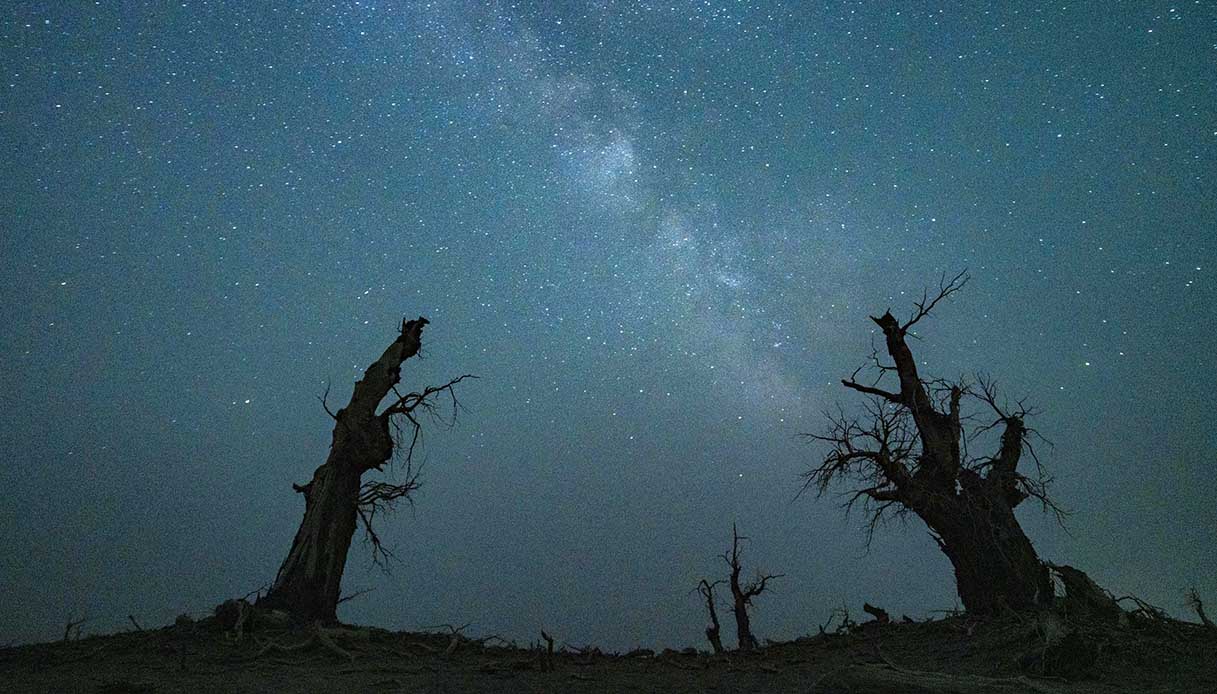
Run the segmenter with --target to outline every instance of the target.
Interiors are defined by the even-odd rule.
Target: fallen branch
[[[1115,600],[1116,604],[1126,601],[1132,601],[1138,608],[1131,611],[1131,615],[1143,617],[1153,623],[1164,625],[1168,624],[1172,621],[1168,614],[1162,609],[1147,602],[1134,595],[1128,595]]]
[[[450,634],[450,640],[442,655],[445,657],[451,656],[456,650],[462,641],[466,640],[462,632],[472,624],[466,623],[458,627],[449,624],[445,624],[423,627],[430,630],[433,629],[445,628],[449,630]]]
[[[868,603],[864,603],[863,607],[863,611],[873,616],[878,624],[883,625],[889,624],[891,620],[889,613],[879,607],[873,606]]]
[[[140,625],[136,620],[133,615],[128,615],[128,620],[132,623],[136,630],[141,632],[144,631]]]

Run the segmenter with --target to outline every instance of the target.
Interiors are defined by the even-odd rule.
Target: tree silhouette
[[[399,335],[356,383],[347,407],[331,413],[322,396],[322,404],[335,423],[329,455],[307,484],[291,486],[305,498],[305,513],[289,551],[268,593],[257,602],[260,607],[284,609],[301,621],[335,622],[341,579],[356,525],[362,525],[372,549],[373,560],[382,566],[391,556],[372,524],[377,515],[388,511],[418,488],[418,470],[412,458],[422,432],[422,418],[443,419],[436,400],[442,396],[451,404],[449,423],[454,422],[459,406],[454,387],[471,375],[463,375],[442,385],[404,394],[397,389],[402,363],[420,352],[422,329],[428,322],[424,317],[402,322]],[[398,452],[402,482],[363,479],[366,473],[382,471]],[[386,407],[380,406],[392,394]]]
[[[714,588],[721,584],[722,580],[710,582],[706,579],[701,579],[696,589],[705,601],[711,623],[705,627],[705,634],[715,654],[720,654],[724,652],[720,635],[720,626],[715,603]]]
[[[730,550],[723,553],[721,557],[728,566],[730,573],[727,579],[710,582],[706,579],[700,580],[697,590],[705,600],[711,621],[710,625],[705,628],[706,635],[716,653],[722,653],[719,622],[715,606],[713,588],[723,583],[727,583],[732,595],[732,611],[736,622],[738,647],[739,651],[752,651],[758,646],[757,641],[751,629],[750,617],[748,612],[754,598],[762,594],[771,580],[782,577],[782,574],[769,574],[758,571],[753,579],[745,584],[741,582],[742,565],[740,542],[749,538],[739,535],[735,524],[733,522],[733,542]]]
[[[907,341],[911,329],[944,300],[968,284],[966,272],[946,281],[944,276],[935,295],[923,294],[911,318],[901,324],[889,311],[871,319],[882,331],[890,364],[884,362],[877,349],[872,350],[870,367],[876,377],[866,383],[857,380],[864,366],[842,382],[845,387],[868,396],[860,415],[850,416],[841,408],[827,415],[830,425],[825,433],[807,435],[829,448],[821,463],[804,474],[804,489],[815,488],[820,496],[838,479],[854,484],[846,503],[847,510],[861,501],[869,517],[868,538],[885,516],[911,512],[923,520],[954,568],[958,593],[967,612],[988,614],[1002,608],[1025,609],[1049,604],[1053,595],[1050,574],[1016,519],[1014,509],[1029,497],[1039,500],[1047,511],[1063,514],[1046,493],[1049,480],[1031,443],[1036,434],[1024,421],[1036,413],[1021,400],[1011,405],[1003,402],[993,381],[980,375],[974,385],[959,381],[923,380]],[[967,448],[988,433],[1001,431],[995,456],[971,458]],[[979,412],[964,416],[960,407],[965,398],[979,405]],[[898,382],[892,391],[879,386],[891,375]],[[1018,469],[1029,457],[1034,469],[1029,476]],[[965,434],[965,424],[974,429]]]

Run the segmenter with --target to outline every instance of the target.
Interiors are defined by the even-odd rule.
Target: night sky
[[[812,632],[843,604],[857,616],[863,600],[919,618],[957,606],[951,569],[919,521],[883,528],[867,551],[862,515],[843,516],[840,495],[794,497],[820,449],[798,434],[823,430],[825,408],[861,404],[839,381],[867,359],[876,331],[867,314],[907,314],[924,287],[967,267],[973,281],[919,325],[914,349],[928,375],[992,374],[1011,396],[1028,396],[1044,411],[1033,423],[1056,447],[1042,452],[1059,502],[1074,512],[1063,530],[1028,502],[1019,514],[1044,559],[1077,565],[1118,595],[1133,593],[1182,615],[1189,586],[1217,601],[1214,408],[1217,326],[1217,7],[1209,2],[959,3],[686,2],[404,3],[384,2],[5,2],[0,15],[0,300],[4,459],[0,469],[0,643],[59,637],[68,617],[90,616],[86,633],[165,623],[267,584],[286,552],[304,506],[289,484],[306,482],[327,453],[331,422],[316,399],[330,382],[332,406],[395,336],[402,316],[430,318],[423,358],[406,363],[404,385],[417,388],[471,371],[456,428],[426,430],[424,488],[382,530],[402,560],[386,578],[355,537],[343,591],[375,590],[341,608],[343,620],[399,629],[449,622],[527,642],[543,627],[568,644],[608,647],[704,644],[697,579],[721,576],[733,520],[748,537],[744,565],[786,575],[758,600],[753,626],[762,640]]]

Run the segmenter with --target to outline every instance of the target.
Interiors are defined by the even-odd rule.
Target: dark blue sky
[[[542,625],[570,643],[616,647],[699,643],[704,617],[693,589],[700,576],[718,574],[733,520],[752,538],[746,561],[785,575],[759,603],[755,629],[763,639],[811,632],[835,607],[870,602],[919,617],[955,604],[950,568],[919,523],[886,529],[865,553],[862,517],[843,518],[835,498],[791,500],[818,450],[796,434],[821,429],[823,408],[858,404],[838,383],[869,355],[873,313],[906,311],[923,286],[968,267],[974,281],[919,328],[918,357],[938,376],[986,371],[1043,408],[1037,427],[1057,445],[1045,455],[1060,503],[1076,512],[1065,533],[1028,505],[1021,517],[1045,559],[1079,565],[1119,595],[1135,593],[1180,613],[1188,586],[1217,597],[1213,405],[1217,243],[1217,10],[1211,2],[959,3],[676,2],[659,3],[251,2],[6,3],[0,13],[0,298],[4,464],[0,468],[0,594],[7,595],[0,641],[56,637],[68,615],[89,614],[94,631],[121,628],[128,613],[154,624],[252,590],[273,577],[303,508],[291,488],[325,459],[330,422],[315,399],[330,381],[335,402],[392,338],[402,315],[429,317],[424,359],[407,365],[407,386],[474,372],[458,427],[427,432],[427,471],[415,505],[383,526],[404,561],[385,579],[355,545],[345,586],[377,590],[344,608],[343,619],[403,629],[447,621],[528,641]]]

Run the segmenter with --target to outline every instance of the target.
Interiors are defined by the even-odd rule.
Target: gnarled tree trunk
[[[330,452],[325,462],[315,470],[312,480],[304,485],[292,485],[305,499],[305,513],[288,553],[268,593],[257,602],[260,606],[283,609],[302,621],[335,622],[342,575],[360,511],[362,476],[370,470],[379,470],[392,457],[394,442],[390,429],[390,417],[397,412],[391,407],[378,414],[375,410],[399,381],[402,362],[418,353],[422,330],[428,320],[421,318],[403,322],[400,334],[356,384],[348,405],[333,415],[335,421]]]
[[[1023,610],[1049,605],[1053,596],[1050,574],[1015,517],[1014,508],[1031,495],[1049,505],[1042,476],[1032,480],[1017,471],[1028,433],[1022,418],[1031,412],[1020,405],[1014,411],[997,403],[996,388],[981,378],[979,393],[954,382],[936,381],[929,385],[922,379],[906,339],[907,332],[941,300],[961,288],[967,280],[962,272],[931,300],[923,297],[913,318],[902,324],[889,312],[871,319],[882,331],[890,364],[883,364],[877,353],[871,357],[880,376],[895,374],[899,387],[891,391],[851,379],[843,380],[844,386],[873,397],[867,410],[870,422],[830,417],[833,427],[829,434],[812,436],[834,446],[821,465],[804,476],[823,493],[832,479],[844,474],[865,480],[867,486],[857,490],[849,504],[861,498],[872,504],[872,529],[888,508],[911,511],[925,522],[954,568],[959,596],[967,612],[988,613],[1008,608]],[[997,418],[987,429],[1001,427],[1000,448],[992,458],[965,459],[959,401],[966,393],[979,398],[993,410]]]
[[[909,409],[921,442],[921,456],[915,474],[905,476],[905,485],[900,489],[901,501],[928,524],[941,549],[953,565],[959,596],[967,612],[988,614],[1004,607],[1027,609],[1049,604],[1052,597],[1050,575],[1014,515],[1014,507],[1027,497],[1017,486],[1016,470],[1021,454],[1025,429],[1020,416],[1001,416],[1004,429],[1000,450],[985,475],[963,465],[960,446],[963,435],[959,407],[962,390],[955,386],[946,398],[947,412],[939,412],[930,398],[905,339],[908,325],[902,326],[889,312],[874,321],[882,330],[902,386],[899,393],[890,394],[895,401]]]
[[[942,511],[936,508],[915,510],[934,532],[936,541],[953,566],[959,597],[968,613],[992,614],[1008,607],[1019,610],[1048,605],[1053,595],[1049,574],[1018,522],[1008,502],[1003,497],[995,497],[980,489],[962,492],[960,498]]]

